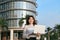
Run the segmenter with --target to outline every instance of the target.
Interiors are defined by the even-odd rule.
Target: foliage
[[[29,15],[26,15],[25,18],[20,18],[19,22],[19,26],[23,26],[21,25],[25,22],[22,20],[26,20]]]
[[[0,28],[2,28],[2,30],[6,28],[7,29],[8,29],[8,25],[5,19],[1,18],[0,19]]]

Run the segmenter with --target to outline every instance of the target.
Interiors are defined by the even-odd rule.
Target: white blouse
[[[34,33],[34,27],[36,26],[26,25],[23,32],[23,38],[31,38],[27,35],[33,34],[31,33]],[[35,37],[37,38],[35,39],[40,39],[40,37],[36,37],[36,36],[37,35],[34,35],[30,37]]]
[[[26,34],[32,34],[34,32],[34,28],[32,27],[26,29]]]
[[[33,33],[34,33],[34,26],[28,25],[26,25],[24,29],[23,36],[25,38],[29,37],[27,36],[29,35]]]

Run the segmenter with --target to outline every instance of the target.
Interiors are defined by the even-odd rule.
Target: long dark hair
[[[29,21],[27,21],[31,18],[29,17],[32,17],[34,21],[33,24],[33,25],[37,24],[35,18],[31,15],[29,15],[26,19],[26,25],[29,25]]]

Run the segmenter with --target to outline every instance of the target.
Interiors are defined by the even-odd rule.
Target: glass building
[[[8,40],[10,37],[10,40],[13,40],[14,37],[19,38],[23,35],[21,35],[22,33],[22,32],[20,28],[19,27],[19,22],[20,18],[23,18],[27,15],[33,15],[35,18],[36,14],[36,0],[0,0],[0,17],[5,18],[7,20],[8,26],[9,27],[15,27],[13,28],[9,28],[8,35]],[[0,33],[0,39],[1,40],[1,39],[6,40],[4,39],[2,38],[4,37],[1,37],[5,35],[2,35],[6,33],[1,34],[3,33]],[[7,39],[7,36],[6,37]]]
[[[0,17],[2,17],[6,19],[7,19],[8,25],[8,27],[19,27],[19,22],[20,18],[25,17],[27,15],[33,15],[35,18],[36,14],[36,0],[0,0]]]

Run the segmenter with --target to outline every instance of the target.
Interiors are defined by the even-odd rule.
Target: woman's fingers
[[[39,37],[40,35],[40,33],[37,33],[36,36]]]

